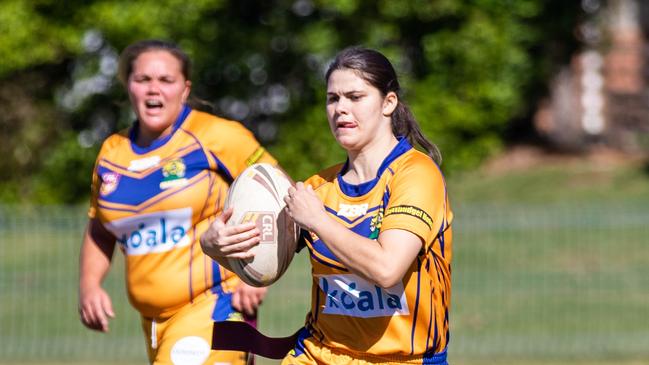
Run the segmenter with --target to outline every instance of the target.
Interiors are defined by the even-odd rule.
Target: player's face
[[[128,91],[133,108],[138,118],[140,137],[144,141],[150,142],[154,139],[169,133],[174,122],[180,113],[183,105],[189,95],[191,83],[182,73],[181,61],[165,50],[152,50],[140,54],[133,62],[132,71],[128,79]]]
[[[340,145],[348,151],[361,151],[375,140],[392,136],[391,123],[391,114],[394,108],[388,98],[383,96],[379,90],[367,82],[354,71],[346,69],[334,70],[328,79],[326,108],[329,124],[333,134]],[[389,93],[393,102],[397,95],[393,93]]]

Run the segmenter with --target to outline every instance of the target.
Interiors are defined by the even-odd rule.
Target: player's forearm
[[[95,253],[90,253],[90,250],[82,250],[82,254],[80,260],[80,271],[79,282],[80,288],[88,288],[100,285],[110,268],[110,261],[109,261]]]
[[[320,238],[338,259],[349,269],[356,274],[382,287],[389,287],[394,285],[402,279],[403,271],[397,265],[392,256],[379,242],[359,235],[330,218],[326,216],[315,230],[316,235]]]
[[[100,285],[110,268],[115,245],[115,240],[97,221],[91,220],[88,224],[83,241],[80,254],[80,267],[79,282],[80,288],[90,287]]]

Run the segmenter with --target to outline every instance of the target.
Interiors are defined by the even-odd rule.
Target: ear
[[[186,102],[188,98],[191,91],[191,81],[187,80],[185,82],[185,89],[183,90],[182,101],[184,103]]]
[[[385,116],[391,116],[392,114],[395,110],[399,102],[398,97],[396,93],[392,91],[389,91],[383,100],[382,113]]]

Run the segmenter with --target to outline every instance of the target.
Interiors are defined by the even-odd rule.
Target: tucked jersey
[[[220,266],[202,252],[199,241],[201,235],[221,210],[229,185],[247,166],[257,162],[277,163],[259,144],[250,131],[237,122],[222,119],[209,114],[193,110],[186,106],[174,124],[172,133],[155,141],[147,148],[138,147],[134,142],[137,126],[110,136],[103,144],[97,159],[92,181],[92,199],[88,217],[98,219],[115,237],[126,258],[126,282],[130,302],[144,317],[161,318],[169,316],[202,293],[229,293],[238,282],[238,278]]]
[[[323,171],[307,180],[324,203],[326,210],[335,220],[362,236],[375,240],[382,231],[399,228],[413,233],[422,239],[421,250],[399,284],[387,289],[378,286],[350,272],[313,232],[307,238],[313,273],[311,309],[301,341],[311,337],[325,346],[362,357],[375,356],[408,362],[413,359],[444,355],[449,336],[448,314],[451,288],[450,275],[452,213],[448,202],[444,179],[437,165],[426,155],[414,149],[403,137],[383,162],[375,179],[358,185],[347,184],[341,176],[348,167],[338,165]],[[299,356],[301,351],[299,340],[293,356]]]

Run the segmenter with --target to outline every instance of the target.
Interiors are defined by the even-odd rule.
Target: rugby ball
[[[246,259],[227,259],[232,270],[245,282],[252,286],[261,287],[269,285],[279,279],[288,267],[295,253],[299,231],[296,225],[286,212],[284,199],[291,184],[288,178],[282,171],[267,163],[257,163],[246,168],[233,182],[229,189],[224,208],[233,207],[233,212],[227,224],[234,225],[249,222],[254,222],[261,233],[261,240],[259,244],[251,249],[255,254],[254,258]]]

